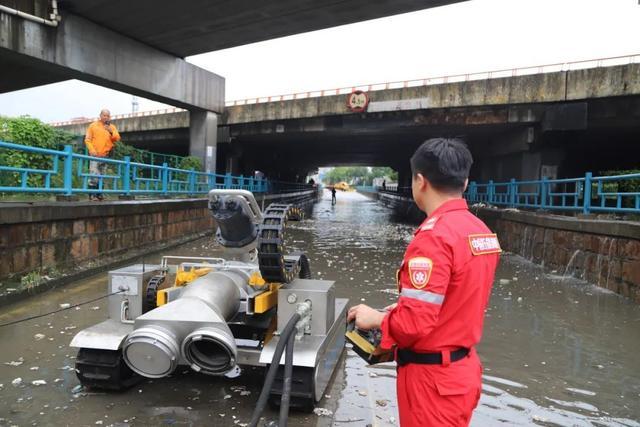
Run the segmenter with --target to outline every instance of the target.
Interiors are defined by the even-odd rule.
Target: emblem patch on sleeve
[[[502,252],[498,239],[496,234],[478,234],[474,235],[468,235],[470,247],[473,255],[481,255],[494,253],[498,253]]]
[[[429,280],[433,267],[433,262],[431,259],[424,257],[416,257],[409,260],[408,265],[408,271],[410,280],[412,284],[415,288],[420,289],[424,287],[428,284]]]

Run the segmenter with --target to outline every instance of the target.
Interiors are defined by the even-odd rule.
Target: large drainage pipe
[[[244,272],[222,271],[209,273],[188,285],[177,300],[146,313],[136,319],[134,330],[127,338],[123,347],[124,359],[131,369],[143,376],[154,378],[167,376],[175,370],[181,358],[196,371],[212,375],[224,374],[236,366],[237,350],[234,338],[226,322],[236,314],[239,308],[242,288],[246,286],[247,278]]]

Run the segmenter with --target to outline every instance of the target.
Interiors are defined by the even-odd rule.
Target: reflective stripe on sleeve
[[[432,292],[415,289],[403,288],[400,295],[401,296],[414,299],[438,305],[442,305],[444,299],[444,295],[437,294]]]

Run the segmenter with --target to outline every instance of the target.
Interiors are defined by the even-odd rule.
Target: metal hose
[[[296,325],[300,318],[300,314],[294,313],[283,329],[275,349],[271,363],[266,376],[265,381],[251,419],[249,426],[252,427],[257,427],[260,417],[266,406],[268,400],[269,394],[276,376],[282,354],[290,338],[295,336],[297,330]]]

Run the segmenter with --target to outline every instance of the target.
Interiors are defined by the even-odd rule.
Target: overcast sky
[[[303,34],[190,57],[188,61],[226,77],[226,100],[327,89],[363,84],[422,78],[433,76],[561,62],[640,53],[640,6],[637,0],[473,0],[468,2]],[[101,107],[110,108],[113,114],[131,112],[131,95],[74,80],[0,95],[0,115],[15,116],[27,114],[47,122],[67,120],[79,116],[96,116]],[[140,111],[163,108],[163,104],[139,98]]]

